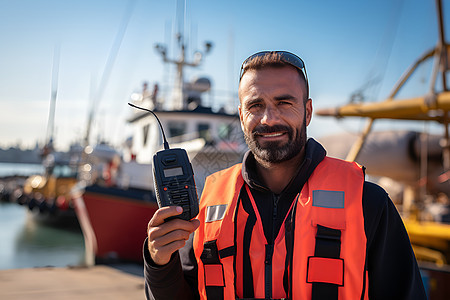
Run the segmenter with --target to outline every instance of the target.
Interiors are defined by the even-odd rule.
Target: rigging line
[[[130,0],[127,6],[120,26],[115,39],[109,53],[97,91],[95,94],[95,98],[91,100],[91,110],[89,116],[87,130],[85,138],[85,142],[89,144],[90,132],[91,128],[94,117],[103,95],[103,93],[108,82],[116,59],[125,34],[127,28],[132,15],[133,10],[137,0]]]
[[[163,71],[160,98],[164,99],[168,98],[169,90],[167,87],[168,86],[170,81],[171,75],[170,65],[165,63],[163,65]],[[173,25],[173,21],[166,21],[165,24],[164,34],[165,38],[165,45],[167,45],[167,48],[169,52],[172,47]]]
[[[235,64],[234,61],[235,57],[234,32],[233,27],[229,27],[228,38],[228,50],[227,57],[228,59],[227,62],[228,80],[227,89],[228,87],[229,99],[225,102],[225,106],[227,103],[231,107],[237,107],[239,103],[235,103],[235,101],[238,97],[235,98],[235,94],[230,91],[234,91],[233,90],[235,82],[239,82],[233,77],[235,76],[235,72],[234,68]]]
[[[374,97],[378,99],[380,91],[381,90],[382,82],[385,77],[387,71],[387,67],[392,57],[392,53],[394,46],[395,37],[398,32],[400,25],[400,19],[401,13],[403,10],[404,3],[405,1],[403,0],[399,0],[401,1],[398,1],[397,13],[393,15],[392,19],[391,20],[393,24],[396,18],[395,26],[392,31],[394,33],[386,38],[387,40],[389,37],[389,42],[386,42],[389,46],[387,59],[385,59],[384,66],[383,65],[381,69],[382,71],[380,77],[380,83],[378,87],[374,88]],[[387,31],[388,31],[391,26],[390,25],[387,29]]]
[[[404,0],[395,1],[396,5],[397,4],[396,8],[391,10],[393,12],[390,17],[387,23],[383,34],[382,39],[376,53],[373,65],[367,76],[366,82],[360,90],[368,90],[372,89],[372,91],[368,93],[376,100],[379,96],[383,80],[386,74],[387,68],[391,59],[392,55],[392,51],[394,46],[395,37],[398,31],[400,23],[400,17],[404,4]],[[386,56],[383,52],[388,53]]]
[[[53,56],[52,75],[52,79],[50,108],[47,126],[46,146],[53,140],[54,130],[54,124],[56,104],[57,94],[58,90],[59,74],[60,50],[60,45],[59,43],[55,45]]]

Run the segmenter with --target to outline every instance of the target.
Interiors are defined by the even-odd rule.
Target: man
[[[418,267],[401,219],[385,191],[375,184],[364,181],[364,169],[357,164],[329,158],[321,145],[312,139],[306,140],[306,129],[312,118],[312,108],[305,66],[302,60],[294,54],[282,51],[256,53],[245,60],[241,68],[239,89],[241,126],[250,151],[245,155],[242,163],[208,177],[202,195],[198,218],[190,221],[174,220],[163,222],[167,217],[179,214],[182,210],[177,207],[160,208],[149,222],[148,238],[144,246],[146,293],[148,299],[367,299],[426,299]]]

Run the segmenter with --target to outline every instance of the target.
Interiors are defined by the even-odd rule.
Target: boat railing
[[[168,138],[169,145],[170,144],[175,143],[179,143],[193,140],[201,137],[199,132],[193,132],[184,134],[176,136],[175,136]]]

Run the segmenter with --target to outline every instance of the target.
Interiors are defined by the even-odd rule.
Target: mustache
[[[289,135],[292,131],[293,130],[289,127],[284,125],[276,125],[272,126],[264,125],[258,125],[252,130],[252,134],[253,136],[259,134],[268,134],[276,132],[285,131],[289,133]]]

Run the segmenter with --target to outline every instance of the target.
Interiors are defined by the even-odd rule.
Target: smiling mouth
[[[282,125],[276,125],[272,126],[264,125],[259,125],[254,128],[252,132],[252,135],[254,139],[261,139],[261,141],[277,141],[283,139],[287,136],[289,138],[291,130],[288,126]]]
[[[265,137],[276,137],[284,135],[284,133],[272,133],[270,134],[260,134],[260,136]]]
[[[286,132],[278,132],[274,133],[260,133],[256,135],[260,137],[263,138],[275,138],[280,137],[286,134]]]

